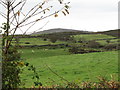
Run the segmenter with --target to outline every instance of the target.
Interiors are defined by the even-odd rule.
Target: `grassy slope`
[[[42,40],[44,39],[38,38],[21,38],[20,41],[20,45],[43,45],[52,44],[56,44],[67,43],[62,41],[57,41],[54,43],[50,42],[49,40],[45,41]],[[31,44],[25,44],[25,42],[29,42]]]
[[[51,84],[46,82],[52,81],[50,79],[57,81],[52,84],[54,84],[62,81],[61,80],[60,78],[59,78],[50,71],[45,65],[46,64],[51,67],[51,69],[57,73],[61,76],[65,77],[68,81],[78,80],[78,79],[82,81],[85,80],[89,80],[96,81],[96,77],[100,75],[110,77],[110,74],[114,74],[113,75],[118,73],[118,52],[116,51],[106,52],[94,53],[84,54],[68,55],[67,51],[61,50],[55,50],[40,51],[37,49],[33,50],[35,51],[32,55],[31,49],[25,49],[27,50],[23,50],[22,58],[23,57],[28,59],[26,60],[35,66],[36,66],[37,70],[39,73],[41,81],[44,85],[47,84]],[[26,85],[29,86],[33,85],[32,80],[30,80],[32,73],[31,73],[27,71],[27,74],[24,73],[22,78],[25,80],[26,79],[28,79],[28,81],[26,81]],[[65,54],[67,55],[64,55]]]
[[[101,39],[114,38],[115,38],[115,37],[103,34],[85,34],[81,35],[76,35],[74,36],[76,40],[79,40],[79,38],[84,38],[86,40],[90,40]]]
[[[102,34],[85,34],[83,35],[76,35],[74,36],[76,40],[80,40],[78,39],[83,38],[86,40],[90,40],[103,39],[111,39],[113,40],[110,40],[110,44],[118,44],[118,40],[120,39],[112,39],[112,38],[116,38],[113,36]],[[104,45],[109,44],[105,41],[107,40],[97,40],[97,42],[98,42],[102,45]]]
[[[114,39],[110,40],[110,43],[109,44],[119,44],[119,42],[118,42],[120,39]],[[98,42],[102,45],[107,45],[108,43],[107,44],[106,40],[97,40],[97,42]]]

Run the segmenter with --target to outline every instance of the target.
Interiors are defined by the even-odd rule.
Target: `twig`
[[[45,64],[48,69],[57,76],[68,83],[70,83],[70,82],[55,72],[46,64]]]

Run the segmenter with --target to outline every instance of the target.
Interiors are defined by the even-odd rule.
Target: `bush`
[[[120,50],[120,44],[117,45],[117,50]]]
[[[75,83],[77,82],[65,82],[63,85],[59,84],[54,85],[50,86],[40,86],[37,88],[42,89],[44,88],[45,89],[53,88],[53,90],[59,88],[57,89],[62,88],[64,89],[62,90],[67,90],[65,89],[72,90],[118,90],[120,86],[120,82],[117,81],[112,78],[110,79],[112,80],[107,80],[106,78],[102,77],[98,77],[98,82],[94,82],[86,81]],[[33,86],[31,87],[35,89],[35,86]]]
[[[106,41],[109,45],[110,41],[110,40],[106,40]]]
[[[51,42],[54,43],[57,41],[57,38],[53,36],[51,36],[50,39]]]
[[[30,42],[25,42],[25,44],[30,44]]]
[[[109,50],[120,50],[120,44],[109,44],[105,46],[104,45],[104,49]]]
[[[80,38],[78,41],[78,43],[84,43],[88,41],[83,38]]]
[[[23,63],[21,61],[20,54],[18,52],[16,47],[10,46],[9,51],[8,49],[8,54],[5,54],[3,51],[2,58],[2,88],[10,88],[8,89],[12,88],[16,88],[20,85],[21,81],[20,80],[20,76],[19,76],[21,71],[19,67],[18,66],[18,65],[22,65]]]
[[[77,46],[76,48],[75,46],[71,48],[70,47],[69,52],[76,54],[77,54],[79,50]]]
[[[44,37],[43,41],[47,41],[46,37],[45,39]]]
[[[85,45],[89,48],[99,48],[103,46],[101,45],[97,42],[93,40],[94,41],[90,41]]]
[[[94,52],[101,52],[101,50],[98,50],[86,48],[76,47],[75,46],[69,49],[70,54],[71,53],[76,54],[81,54]]]

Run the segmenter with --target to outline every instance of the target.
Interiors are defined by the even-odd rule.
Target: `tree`
[[[63,0],[58,0],[59,4],[63,6],[59,9],[57,7],[55,11],[54,6],[55,5],[50,5],[46,7],[45,5],[50,1],[48,0],[44,0],[39,3],[39,2],[34,6],[33,6],[28,10],[25,13],[24,10],[28,0],[0,0],[0,4],[3,9],[4,7],[3,11],[4,10],[8,11],[5,13],[2,11],[0,11],[0,14],[6,21],[1,28],[2,28],[3,37],[2,42],[2,56],[3,54],[2,61],[3,65],[2,70],[3,70],[2,74],[3,78],[2,80],[3,84],[3,88],[17,88],[19,86],[20,82],[19,75],[20,71],[20,67],[19,69],[18,64],[25,64],[19,60],[21,60],[20,57],[19,53],[17,51],[16,47],[11,43],[14,37],[17,30],[20,30],[23,34],[23,35],[27,34],[25,33],[38,22],[49,17],[54,15],[54,17],[58,17],[58,15],[61,11],[66,17],[66,14],[69,14],[69,10],[68,12],[69,7],[69,5],[68,7],[69,1],[68,3],[64,3]],[[25,31],[21,30],[25,27],[27,27],[27,29]],[[9,73],[12,72],[12,75]],[[40,27],[39,29],[41,29]]]
[[[55,35],[53,35],[49,37],[50,41],[53,43],[55,43],[56,42],[58,37]]]

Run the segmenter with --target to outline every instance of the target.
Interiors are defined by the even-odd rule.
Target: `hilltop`
[[[59,33],[63,33],[66,34],[64,33],[73,34],[96,34],[96,33],[100,34],[104,34],[113,36],[119,38],[120,37],[120,33],[119,29],[111,30],[104,31],[96,32],[89,31],[79,30],[71,29],[57,28],[53,28],[55,29],[50,29],[42,31],[32,33],[31,35],[45,34]]]
[[[114,29],[116,30],[111,30],[100,32],[96,32],[99,33],[109,35],[119,38],[120,38],[120,29]]]
[[[32,33],[32,35],[40,34],[44,34],[57,33],[67,32],[71,32],[76,33],[74,32],[81,33],[83,34],[84,33],[89,33],[91,32],[80,30],[69,29],[59,28],[53,28],[55,29],[50,29],[42,31]]]

